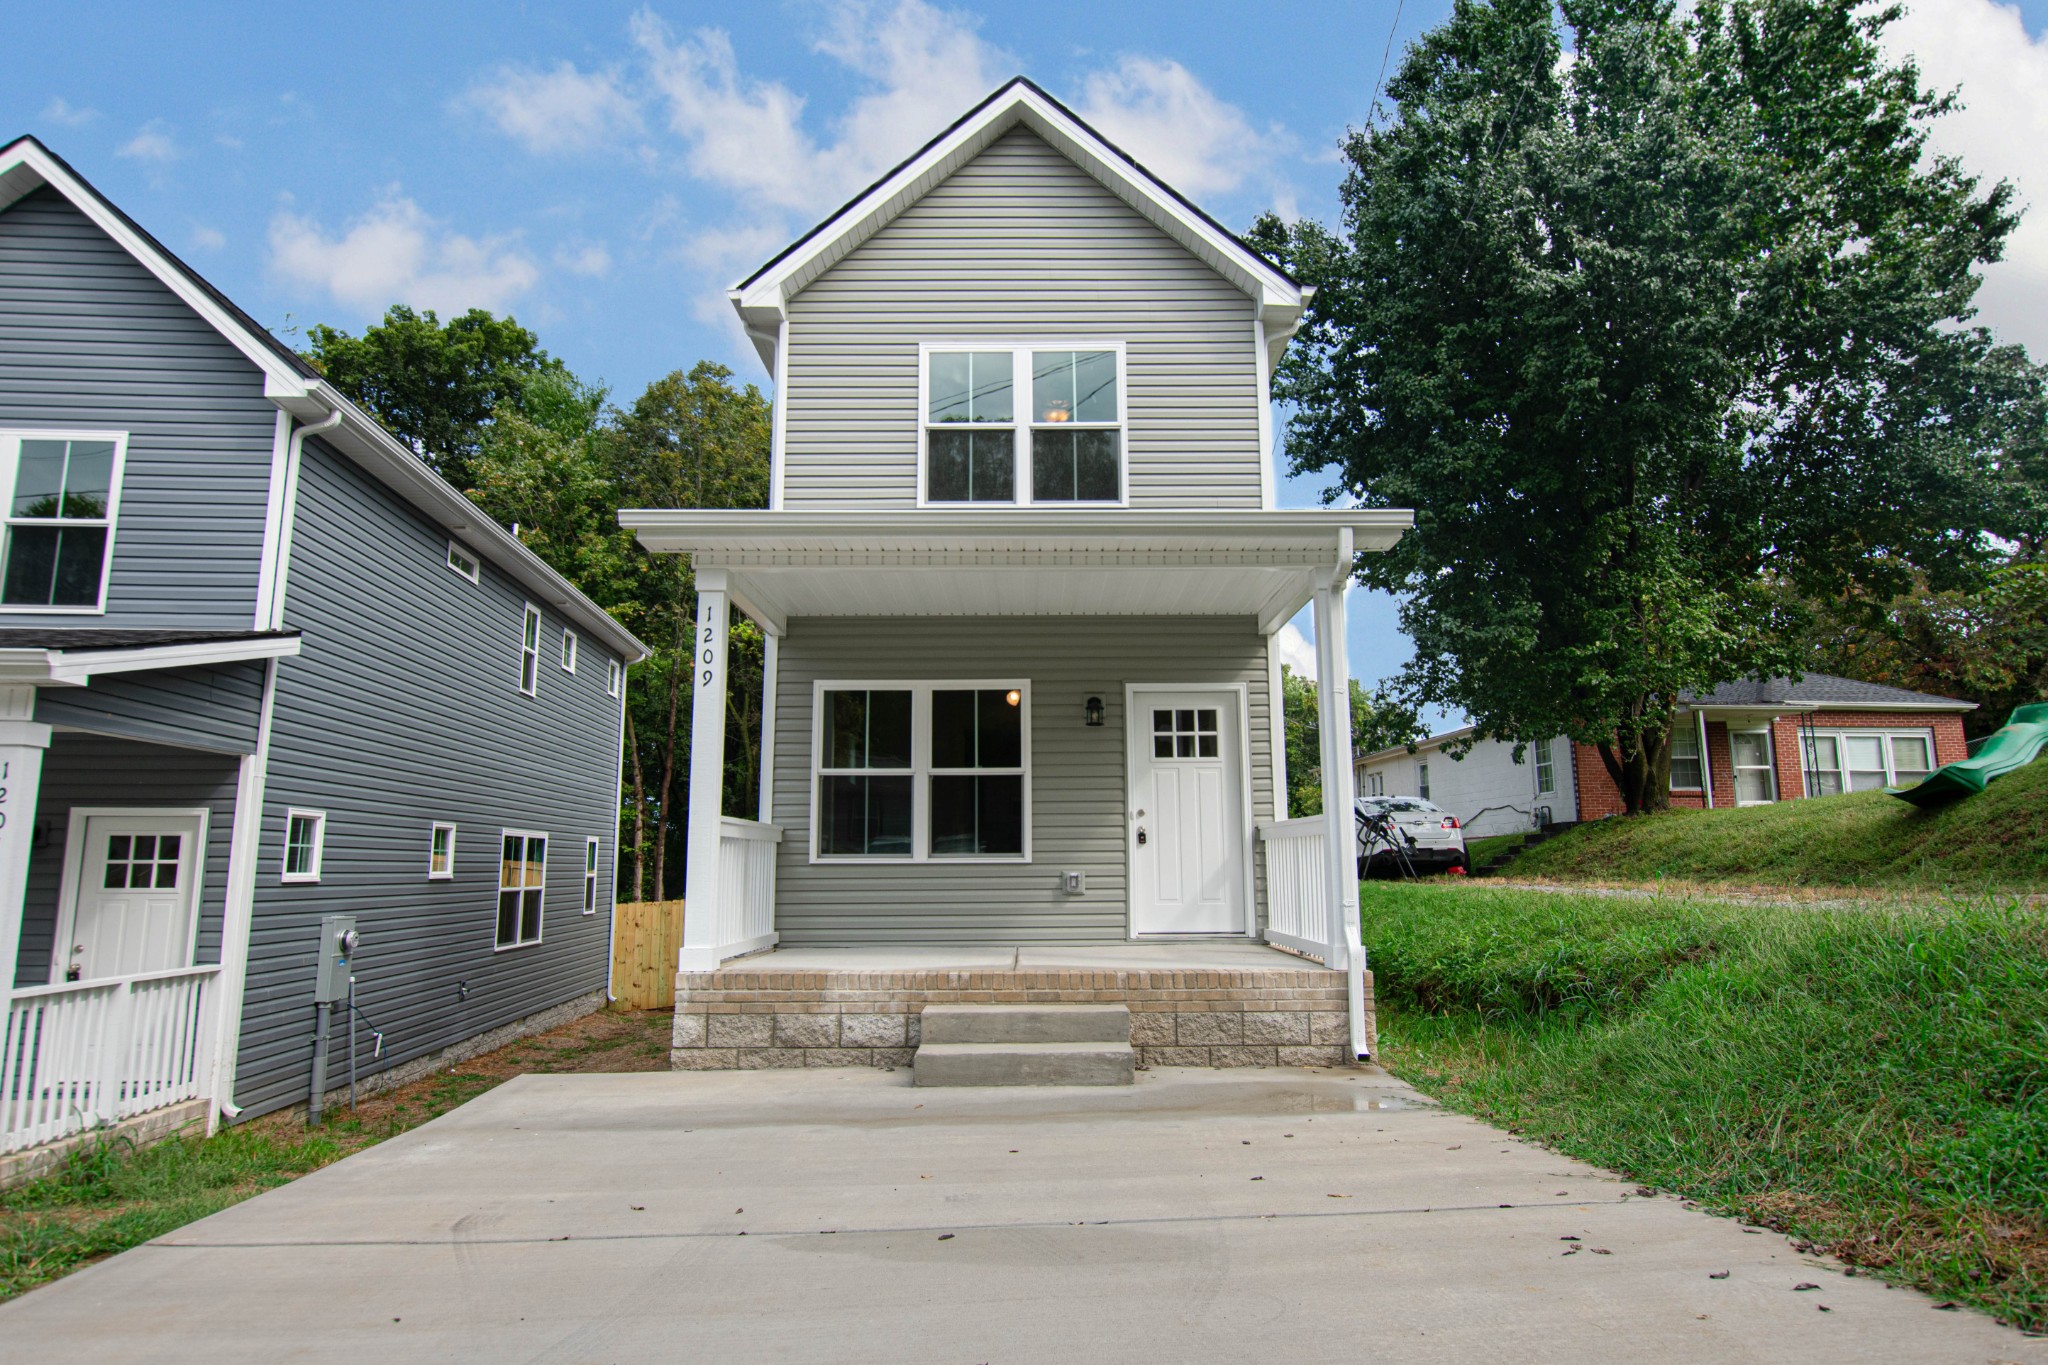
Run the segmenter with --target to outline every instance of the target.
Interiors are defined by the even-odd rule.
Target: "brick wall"
[[[1624,813],[1625,807],[1618,789],[1610,776],[1597,748],[1589,743],[1573,742],[1574,759],[1578,782],[1578,819],[1584,821],[1595,820]]]
[[[1801,799],[1805,794],[1803,767],[1798,719],[1794,717],[1780,717],[1771,724],[1771,737],[1776,784],[1776,797],[1781,801]]]
[[[936,969],[887,971],[728,969],[678,975],[671,1063],[675,1069],[738,1069],[910,1065],[920,1038],[919,1015],[927,1004],[1125,1003],[1132,1012],[1132,1040],[1139,1064],[1208,1066],[1343,1065],[1349,1061],[1346,974],[1310,967],[1277,970],[1039,969],[996,971]],[[1367,1027],[1372,1052],[1377,1052],[1368,972]]]
[[[1728,725],[1724,722],[1709,721],[1706,726],[1708,754],[1712,783],[1713,803],[1716,808],[1732,808],[1736,803],[1731,744]]]

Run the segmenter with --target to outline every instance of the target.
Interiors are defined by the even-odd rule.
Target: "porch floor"
[[[1321,964],[1264,944],[1245,940],[1129,943],[1093,945],[907,945],[779,948],[724,963],[712,975],[793,971],[910,972],[963,970],[983,972],[1110,971],[1325,971]]]

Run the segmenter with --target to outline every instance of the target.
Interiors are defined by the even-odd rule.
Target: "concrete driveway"
[[[907,1073],[821,1071],[524,1077],[400,1138],[0,1307],[0,1357],[10,1361],[748,1361],[971,1362],[1214,1361],[2048,1361],[2048,1344],[1797,1255],[1783,1238],[1702,1215],[1435,1107],[1382,1073],[1157,1071],[1127,1090],[913,1090]]]

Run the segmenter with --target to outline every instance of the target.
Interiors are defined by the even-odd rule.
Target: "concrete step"
[[[918,1086],[986,1086],[1133,1085],[1135,1055],[1128,1043],[1077,1041],[1018,1043],[936,1043],[926,1040],[915,1052],[912,1082]]]
[[[926,1044],[1067,1043],[1127,1044],[1131,1035],[1129,1007],[1121,1004],[1073,1004],[1063,1005],[1011,1004],[969,1005],[928,1005],[921,1014],[920,1038]]]

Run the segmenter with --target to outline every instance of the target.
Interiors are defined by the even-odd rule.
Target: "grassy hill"
[[[1513,858],[1501,869],[1502,876],[1579,882],[1671,879],[1705,883],[1814,887],[1856,886],[1970,892],[1990,889],[2048,891],[2048,757],[1992,783],[1982,794],[1926,812],[1876,791],[1739,809],[1677,810],[1656,816],[1591,822]]]

